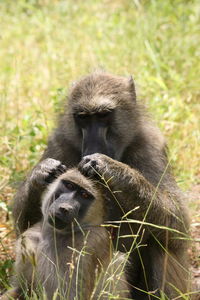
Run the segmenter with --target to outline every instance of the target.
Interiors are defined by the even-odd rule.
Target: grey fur
[[[95,154],[89,157],[89,161],[95,161],[100,173],[104,170],[107,178],[112,177],[111,186],[115,191],[120,189],[123,193],[118,199],[125,212],[121,211],[114,201],[110,202],[110,212],[108,219],[117,221],[121,219],[122,215],[137,206],[141,207],[129,216],[138,221],[142,221],[145,213],[151,203],[146,220],[154,224],[167,226],[184,234],[188,233],[188,219],[183,197],[171,173],[168,161],[166,143],[161,133],[149,119],[143,106],[137,101],[133,80],[101,72],[95,72],[76,82],[70,91],[64,114],[59,119],[58,126],[50,138],[46,149],[40,163],[35,167],[36,171],[47,157],[58,160],[68,168],[78,165],[81,160],[82,137],[73,116],[74,112],[83,112],[91,114],[101,111],[114,110],[115,116],[108,133],[109,142],[115,150],[114,160],[105,155]],[[159,290],[164,290],[169,298],[177,292],[166,283],[166,272],[170,274],[170,282],[179,288],[183,293],[187,291],[187,257],[186,253],[187,243],[182,234],[176,234],[169,231],[146,225],[144,237],[140,232],[140,237],[147,246],[140,248],[140,256],[137,251],[132,251],[131,256],[133,262],[129,272],[129,279],[133,287],[133,298],[140,299],[150,298],[143,293],[138,292],[138,288],[148,291],[156,290],[156,294],[160,295]],[[13,212],[16,224],[21,232],[41,219],[40,209],[41,195],[44,187],[33,186],[30,174],[17,193]],[[86,175],[90,174],[90,164],[83,159],[79,167]],[[124,240],[124,249],[130,249],[133,239]],[[124,233],[130,233],[130,225],[124,226]],[[145,281],[141,259],[143,260],[148,288]],[[170,254],[166,256],[162,248],[167,248]],[[133,232],[137,231],[138,226],[132,224]],[[174,264],[171,256],[178,261]],[[171,238],[168,240],[168,233]]]
[[[120,299],[128,299],[129,293],[128,285],[124,274],[125,258],[122,254],[113,252],[108,231],[100,225],[104,223],[105,211],[104,199],[95,187],[91,180],[86,179],[75,169],[71,169],[62,175],[50,185],[43,198],[42,212],[43,216],[43,220],[24,232],[17,241],[15,271],[15,278],[14,289],[16,296],[13,298],[16,299],[20,296],[23,300],[23,291],[30,297],[33,291],[37,292],[40,286],[43,292],[42,296],[38,293],[40,298],[46,294],[48,300],[55,299],[57,300],[62,299],[72,300],[76,299],[89,300],[105,300],[110,299],[110,294]],[[84,216],[68,225],[65,229],[61,230],[56,229],[48,223],[48,219],[49,209],[52,203],[52,197],[58,189],[60,180],[69,180],[75,183],[80,187],[90,192],[95,197]],[[3,299],[8,299],[9,292]],[[93,213],[98,211],[98,217]]]

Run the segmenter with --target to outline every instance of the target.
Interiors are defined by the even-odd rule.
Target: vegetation
[[[115,74],[126,75],[133,74],[138,88],[138,98],[145,101],[153,117],[167,138],[170,151],[169,155],[180,186],[185,190],[192,189],[198,185],[200,173],[198,169],[200,158],[199,144],[200,76],[199,46],[200,42],[200,2],[196,0],[145,0],[111,0],[66,1],[62,0],[19,0],[15,3],[11,0],[0,1],[1,32],[0,37],[0,189],[0,207],[2,214],[0,221],[0,229],[1,245],[4,255],[0,263],[0,286],[5,286],[7,282],[7,273],[11,265],[12,252],[8,248],[12,247],[11,240],[10,213],[11,201],[17,184],[38,160],[47,143],[47,137],[55,123],[55,114],[61,110],[59,102],[65,97],[70,83],[97,68],[102,67]],[[195,198],[190,204],[195,224],[200,222],[197,214],[200,203]]]

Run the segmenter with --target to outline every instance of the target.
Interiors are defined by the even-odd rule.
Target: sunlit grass
[[[187,186],[197,181],[198,159],[198,129],[200,71],[199,64],[199,14],[200,6],[198,1],[104,1],[24,1],[14,3],[10,1],[3,1],[0,5],[1,23],[0,80],[1,92],[0,97],[1,119],[1,164],[5,174],[15,180],[16,173],[23,173],[35,163],[42,152],[46,143],[47,137],[54,123],[54,113],[58,108],[58,103],[72,81],[98,67],[102,67],[111,72],[124,75],[133,74],[138,87],[139,97],[145,100],[154,118],[162,129],[169,142],[174,167],[182,186]]]
[[[136,82],[138,93],[138,98],[145,101],[154,119],[168,140],[170,157],[178,183],[185,190],[199,182],[199,169],[200,153],[199,149],[200,77],[199,47],[200,43],[200,4],[198,0],[185,1],[171,0],[162,1],[96,0],[78,1],[40,0],[21,0],[14,2],[10,0],[0,2],[0,156],[0,208],[10,210],[11,201],[16,184],[21,180],[38,160],[45,147],[48,136],[55,123],[55,115],[60,109],[59,103],[64,97],[71,82],[97,68],[102,67],[115,74],[126,75],[132,74]]]

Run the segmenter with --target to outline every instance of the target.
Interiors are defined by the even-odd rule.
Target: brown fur
[[[132,264],[129,273],[129,279],[133,287],[133,298],[140,299],[150,298],[145,293],[139,292],[139,289],[150,291],[156,290],[156,295],[160,295],[160,290],[164,291],[169,298],[177,294],[174,288],[170,287],[167,281],[170,273],[170,282],[184,293],[187,291],[187,257],[186,253],[187,243],[183,238],[188,231],[188,219],[183,197],[171,173],[168,162],[165,140],[160,132],[149,119],[143,106],[137,103],[133,80],[100,72],[96,72],[78,81],[71,89],[64,114],[60,117],[58,125],[49,140],[48,146],[40,162],[34,169],[20,188],[15,198],[14,217],[21,233],[42,218],[39,207],[41,196],[46,184],[38,184],[42,179],[53,172],[40,171],[47,164],[45,159],[50,157],[59,161],[67,167],[77,166],[82,158],[82,137],[81,132],[74,119],[74,113],[93,115],[98,112],[114,110],[114,117],[106,135],[107,141],[114,151],[112,159],[109,155],[95,154],[89,156],[89,165],[84,158],[79,167],[85,175],[96,176],[91,170],[90,161],[96,162],[98,172],[108,178],[113,178],[110,183],[112,191],[121,191],[121,194],[116,194],[123,211],[110,195],[110,212],[108,218],[113,221],[120,221],[123,215],[138,206],[140,208],[129,215],[131,219],[139,222],[143,221],[146,211],[148,210],[145,220],[156,225],[166,226],[183,233],[177,233],[148,225],[141,226],[145,229],[144,235],[140,229],[139,237],[146,246],[131,251]],[[124,224],[122,230],[124,234],[130,234],[130,225],[134,233],[138,231],[139,225]],[[125,238],[123,244],[119,245],[120,249],[129,250],[134,238]],[[171,263],[171,256],[176,259],[177,263]],[[166,258],[165,247],[169,253]],[[146,273],[146,281],[145,283],[144,269]],[[59,168],[55,166],[55,171]]]
[[[20,296],[23,300],[23,295],[22,291],[29,291],[29,298],[33,291],[37,291],[37,288],[41,285],[44,289],[48,300],[53,299],[55,292],[59,293],[55,299],[64,299],[73,300],[76,298],[86,300],[105,300],[109,298],[108,293],[121,299],[128,298],[129,294],[128,287],[123,270],[124,264],[124,256],[121,254],[113,253],[109,235],[106,229],[100,225],[104,222],[105,208],[104,201],[92,182],[80,174],[76,169],[72,169],[60,176],[56,181],[49,185],[48,190],[43,198],[42,213],[43,211],[43,221],[35,225],[23,233],[17,242],[17,256],[15,266],[16,273],[15,284],[15,299]],[[71,224],[66,229],[58,230],[47,224],[46,218],[52,195],[57,191],[60,180],[69,180],[92,194],[95,198],[90,205],[86,213],[82,218],[77,220],[80,226],[76,227],[76,222]]]

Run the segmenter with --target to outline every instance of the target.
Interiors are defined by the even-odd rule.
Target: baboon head
[[[69,97],[68,102],[67,111],[62,120],[62,133],[67,132],[68,141],[78,149],[81,157],[95,153],[101,153],[113,158],[119,160],[133,139],[134,134],[136,134],[139,115],[139,109],[137,104],[136,106],[136,97],[134,83],[132,77],[127,78],[118,76],[114,76],[103,72],[97,72],[85,77],[73,85]]]
[[[48,187],[48,191],[44,196],[42,210],[45,222],[51,226],[55,227],[55,229],[62,230],[71,228],[71,223],[74,222],[74,226],[85,225],[95,225],[103,223],[103,201],[99,193],[92,182],[92,181],[86,178],[76,169],[71,169],[64,173],[58,178]]]

